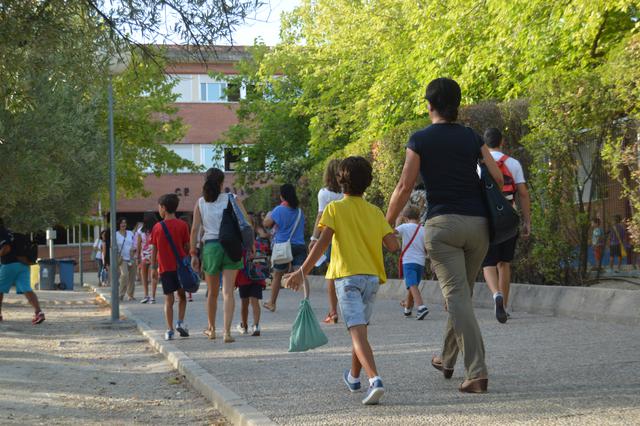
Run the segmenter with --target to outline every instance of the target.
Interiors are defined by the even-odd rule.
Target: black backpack
[[[16,257],[20,257],[27,260],[28,264],[32,265],[35,264],[38,258],[38,244],[30,239],[27,235],[19,233],[12,233],[11,248],[13,253]]]
[[[242,259],[242,236],[239,224],[231,200],[229,199],[226,207],[223,212],[222,218],[219,231],[219,241],[225,252],[232,261],[236,262]]]

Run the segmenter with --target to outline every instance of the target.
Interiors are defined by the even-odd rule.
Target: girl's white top
[[[218,197],[214,202],[206,202],[203,196],[198,199],[198,204],[202,222],[203,235],[202,240],[218,239],[219,235],[220,226],[224,210],[227,206],[229,194],[221,192]]]
[[[322,213],[328,204],[333,201],[337,201],[343,199],[343,194],[334,192],[326,188],[322,188],[318,193],[318,213]]]

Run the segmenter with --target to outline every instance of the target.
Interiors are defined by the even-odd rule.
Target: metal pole
[[[79,227],[79,270],[80,280],[79,284],[82,288],[84,283],[83,278],[83,259],[82,238],[82,224],[80,224]]]
[[[109,76],[108,93],[109,133],[109,154],[110,176],[110,263],[109,268],[111,291],[111,318],[112,322],[119,322],[119,289],[117,279],[118,275],[117,270],[117,241],[116,234],[117,230],[116,225],[116,186],[114,129],[113,116],[113,93],[112,78]]]

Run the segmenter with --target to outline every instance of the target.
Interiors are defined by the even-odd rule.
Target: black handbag
[[[488,215],[490,242],[491,245],[499,244],[512,238],[518,234],[520,223],[520,216],[514,208],[509,200],[507,200],[489,172],[486,164],[481,164],[481,187],[485,204],[487,209]]]
[[[219,241],[225,252],[232,261],[236,262],[242,259],[242,236],[237,218],[231,200],[229,199],[226,207],[223,212],[219,233]]]

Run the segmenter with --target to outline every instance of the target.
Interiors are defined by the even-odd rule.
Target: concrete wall
[[[512,284],[510,295],[510,309],[516,312],[521,311],[532,313],[620,323],[630,325],[640,325],[640,291],[577,287]],[[381,286],[377,296],[381,297],[401,300],[407,293],[403,282],[395,279],[390,279],[387,283]],[[437,281],[423,281],[420,285],[422,293],[428,304],[445,304]],[[493,308],[493,302],[491,293],[485,283],[476,283],[473,298],[475,306],[485,308]],[[317,287],[324,286],[324,278],[319,276],[309,276],[311,285]]]

